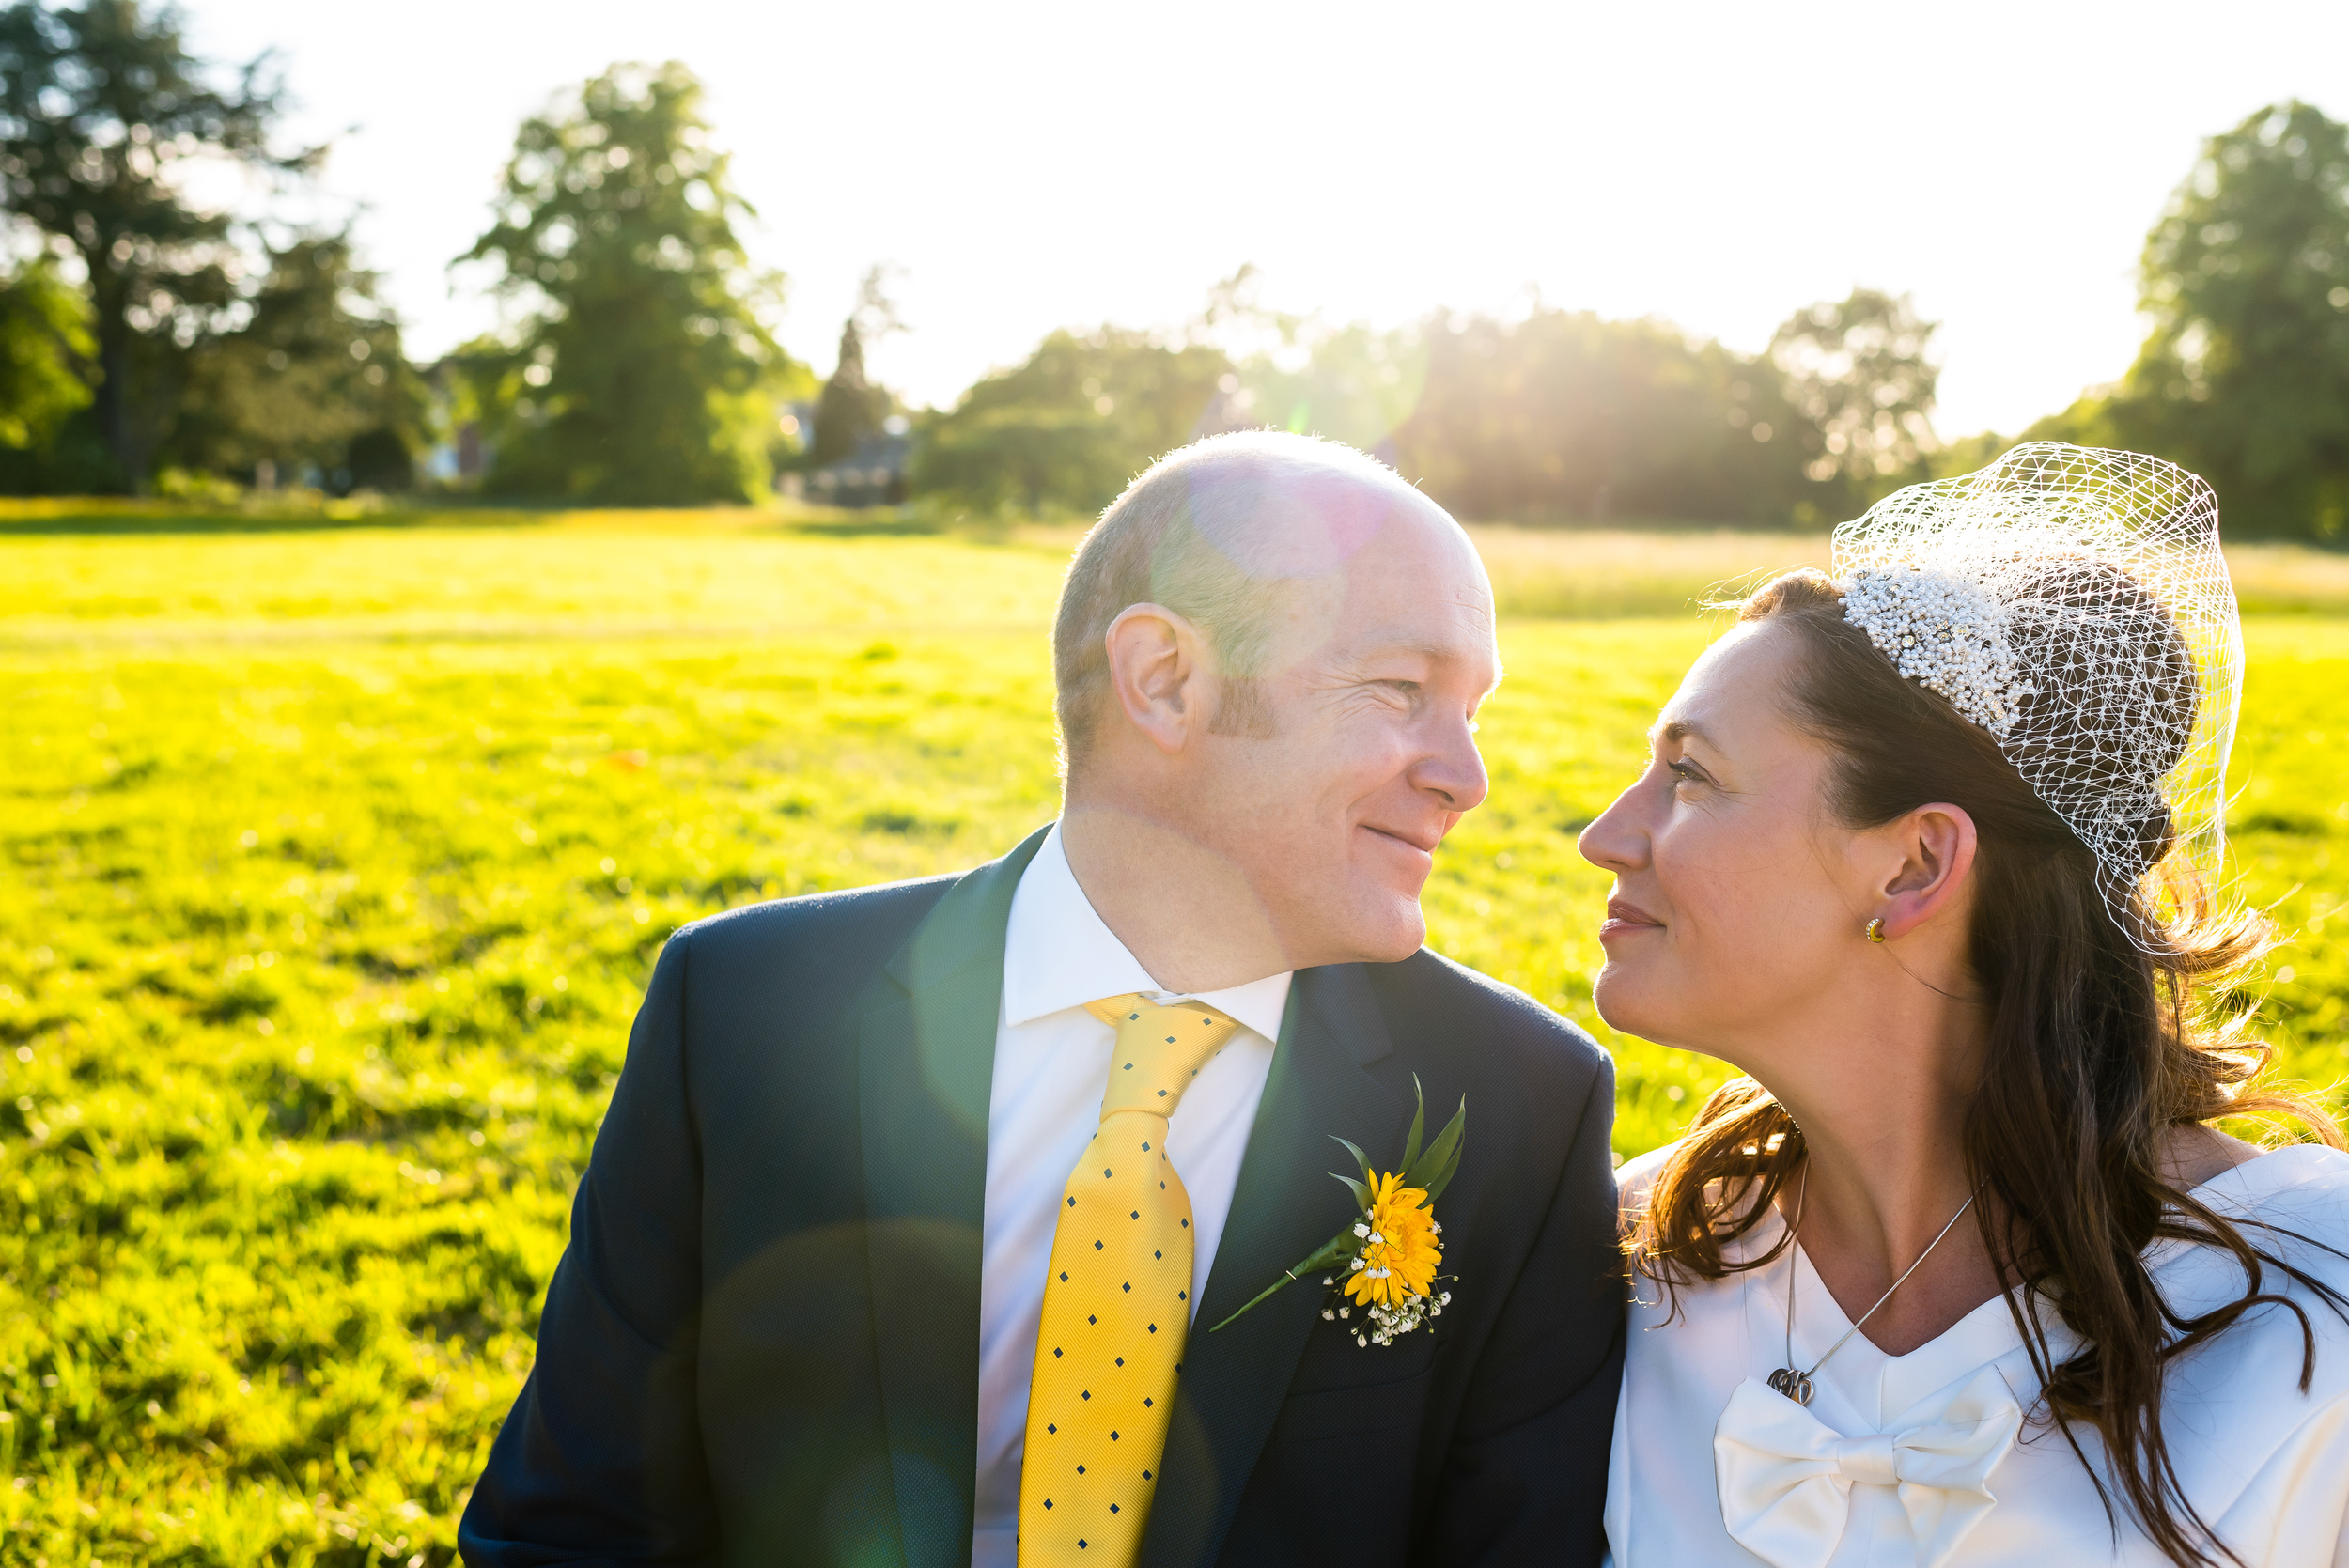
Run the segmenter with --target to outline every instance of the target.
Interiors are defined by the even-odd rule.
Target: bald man
[[[467,1561],[1018,1565],[1595,1563],[1621,1350],[1623,1280],[1614,1239],[1610,1064],[1591,1039],[1528,998],[1427,951],[1419,897],[1442,838],[1487,792],[1473,720],[1500,675],[1489,582],[1460,527],[1381,464],[1337,444],[1256,431],[1198,442],[1156,463],[1109,508],[1072,560],[1052,640],[1066,782],[1063,814],[999,860],[964,874],[739,908],[680,929],[658,961],[547,1298],[535,1369],[492,1451],[459,1534]],[[1442,1314],[1378,1344],[1359,1302],[1315,1273],[1224,1321],[1362,1214],[1339,1181],[1350,1141],[1383,1172],[1401,1163],[1419,1085],[1437,1122],[1466,1098],[1465,1157],[1439,1201]]]

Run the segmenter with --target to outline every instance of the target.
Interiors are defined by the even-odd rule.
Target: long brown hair
[[[2298,1313],[2304,1337],[2303,1391],[2313,1374],[2314,1334],[2297,1303],[2262,1289],[2268,1267],[2291,1276],[2341,1312],[2349,1301],[2251,1242],[2236,1225],[2164,1177],[2164,1139],[2174,1127],[2247,1114],[2295,1125],[2337,1148],[2342,1136],[2321,1108],[2261,1082],[2272,1052],[2208,1000],[2272,945],[2269,923],[2251,910],[2220,910],[2210,893],[2164,862],[2173,837],[2166,811],[2154,806],[2140,831],[2145,870],[2118,918],[2108,907],[2094,857],[2034,793],[1993,739],[1936,695],[1905,679],[1843,614],[1840,587],[1816,572],[1797,572],[1767,584],[1738,607],[1740,622],[1772,622],[1800,641],[1787,700],[1791,718],[1833,751],[1830,808],[1850,828],[1876,828],[1931,801],[1950,801],[1970,814],[1979,834],[1968,936],[1969,969],[1989,1014],[1984,1071],[1964,1111],[1963,1142],[1983,1239],[2009,1287],[2006,1297],[2044,1386],[2044,1412],[2087,1466],[2076,1426],[2102,1438],[2120,1497],[2159,1550],[2179,1565],[2207,1564],[2226,1549],[2183,1495],[2166,1441],[2161,1403],[2165,1368],[2265,1302]],[[1636,1266],[1667,1287],[1767,1265],[1790,1240],[1739,1263],[1723,1247],[1754,1228],[1805,1156],[1803,1132],[1761,1084],[1741,1077],[1713,1094],[1663,1167],[1626,1243]],[[2222,1247],[2245,1272],[2243,1296],[2205,1314],[2182,1317],[2164,1300],[2145,1263],[2146,1248],[2163,1238]],[[2059,1364],[2050,1351],[2042,1314],[2052,1310],[2083,1344]],[[2190,720],[2195,696],[2190,663],[2178,661],[2166,701]],[[2109,1516],[2114,1498],[2089,1465]]]

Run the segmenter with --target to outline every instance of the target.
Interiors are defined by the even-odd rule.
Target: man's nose
[[[1437,794],[1453,814],[1465,814],[1483,802],[1489,791],[1489,780],[1482,756],[1475,745],[1470,724],[1465,719],[1449,727],[1439,741],[1413,768],[1411,781],[1415,787]]]

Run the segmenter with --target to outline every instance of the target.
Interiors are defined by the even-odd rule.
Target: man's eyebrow
[[[1466,660],[1480,650],[1466,643],[1407,634],[1377,635],[1355,650],[1355,657],[1365,660],[1398,654],[1411,654],[1435,661]]]

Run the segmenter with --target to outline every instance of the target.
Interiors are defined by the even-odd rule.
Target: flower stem
[[[1300,1277],[1316,1269],[1329,1267],[1350,1257],[1357,1243],[1352,1232],[1355,1221],[1349,1220],[1347,1226],[1321,1248],[1285,1271],[1283,1276],[1226,1318],[1212,1326],[1208,1332],[1218,1331]]]

